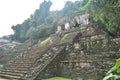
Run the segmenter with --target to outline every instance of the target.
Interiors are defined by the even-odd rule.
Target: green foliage
[[[50,13],[50,11],[49,11],[52,4],[52,2],[48,1],[49,2],[45,1],[41,4],[40,3],[40,8],[37,10],[35,12],[33,16],[33,20],[35,21],[36,25],[37,26],[45,22],[46,17],[48,17]]]
[[[0,64],[0,68],[1,68],[5,65],[2,64]]]
[[[39,9],[37,9],[31,17],[26,20],[21,24],[17,24],[16,26],[12,26],[13,32],[14,30],[14,35],[11,35],[12,40],[17,40],[23,42],[29,39],[35,39],[47,37],[52,33],[54,33],[56,30],[57,24],[60,18],[66,17],[70,17],[74,16],[78,14],[84,14],[86,12],[90,14],[91,16],[91,21],[92,19],[96,26],[97,24],[98,26],[98,27],[104,30],[110,34],[114,36],[119,35],[120,35],[120,21],[119,23],[120,17],[120,10],[119,12],[120,4],[120,0],[82,0],[73,2],[69,1],[66,1],[64,8],[60,11],[50,11],[50,8],[52,4],[52,2],[48,1],[45,0],[42,4],[41,2]]]
[[[120,15],[120,10],[119,12],[120,6],[119,7],[120,3],[120,0],[83,0],[83,5],[85,5],[81,8],[80,9],[89,13],[90,15],[91,13],[91,17],[95,23],[97,23],[98,26],[102,29],[106,31],[110,34],[115,36],[120,35],[120,32],[117,30],[120,30],[120,21],[119,23]]]
[[[11,35],[12,40],[17,40],[21,42],[23,42],[30,39],[31,40],[41,38],[48,37],[50,34],[55,33],[58,21],[61,17],[70,16],[72,16],[80,12],[79,9],[79,8],[81,5],[81,1],[75,1],[75,3],[71,2],[72,1],[67,1],[64,8],[60,11],[51,11],[51,12],[49,11],[52,4],[52,2],[48,1],[43,1],[45,2],[41,3],[39,9],[36,10],[33,15],[29,16],[31,17],[26,20],[21,24],[17,24],[16,26],[12,26],[13,32],[14,30],[14,35]]]
[[[35,38],[39,35],[37,35],[38,33],[37,29],[33,28],[35,27],[30,27],[30,28],[27,32],[26,36],[30,39],[37,39]]]
[[[115,80],[120,79],[120,75],[118,75],[120,72],[120,59],[117,59],[116,62],[115,66],[110,69],[107,73],[106,76],[103,80]]]
[[[60,77],[56,77],[47,79],[45,80],[71,80],[73,79],[69,79]]]
[[[51,38],[52,37],[49,37],[47,38],[40,43],[40,46],[44,46],[47,45],[47,44]]]
[[[65,7],[62,9],[61,13],[62,15],[60,16],[71,16],[69,17],[74,16],[77,14],[84,13],[84,12],[79,9],[82,5],[81,2],[82,1],[75,1],[75,3],[74,3],[70,1],[66,1]]]
[[[13,49],[17,46],[16,45],[13,45],[9,46],[11,49]]]
[[[69,33],[65,34],[62,38],[61,41],[63,41],[71,34]]]
[[[120,79],[120,76],[117,75],[113,75],[111,72],[110,74],[106,76],[103,80],[116,80]]]
[[[49,35],[48,34],[52,33],[50,31],[51,25],[49,26],[48,25],[47,23],[46,25],[46,18],[50,15],[50,11],[49,11],[52,4],[52,2],[48,1],[44,1],[40,6],[40,8],[36,10],[34,14],[32,15],[31,16],[31,17],[26,20],[21,24],[17,24],[16,26],[12,26],[13,32],[14,30],[14,35],[11,36],[12,40],[17,40],[21,42],[23,42],[29,39],[36,39],[45,34],[44,38],[45,37]],[[42,25],[48,26],[49,27],[47,27],[41,26]],[[42,32],[46,31],[45,32],[45,33]],[[40,25],[41,27],[40,29]],[[41,30],[41,34],[40,32]]]

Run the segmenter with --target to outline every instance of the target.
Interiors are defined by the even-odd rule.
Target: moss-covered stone
[[[48,43],[51,38],[52,37],[49,37],[47,38],[41,42],[40,41],[40,46],[44,46],[48,44]]]

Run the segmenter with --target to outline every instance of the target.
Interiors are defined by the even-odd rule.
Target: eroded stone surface
[[[114,64],[116,59],[120,57],[120,45],[120,40],[119,38],[113,39],[108,38],[104,32],[100,32],[99,30],[95,30],[94,28],[88,27],[89,28],[83,27],[85,28],[79,28],[81,29],[78,34],[80,33],[82,35],[75,35],[78,37],[74,37],[75,41],[74,39],[72,43],[66,45],[66,47],[64,55],[60,56],[63,58],[61,59],[60,57],[60,60],[56,61],[50,65],[52,66],[54,65],[51,70],[48,66],[48,71],[55,69],[55,72],[54,70],[52,71],[55,75],[55,73],[58,74],[54,76],[60,76],[72,78],[74,80],[78,78],[82,79],[83,80],[102,80],[105,75],[105,74]],[[55,67],[56,66],[58,67]]]

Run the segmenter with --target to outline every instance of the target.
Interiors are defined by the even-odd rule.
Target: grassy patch
[[[3,67],[5,65],[0,64],[0,67]]]
[[[60,77],[56,77],[47,79],[45,80],[71,80],[73,79],[69,79]]]
[[[61,41],[65,40],[65,38],[66,38],[71,34],[69,33],[65,34],[62,38]]]
[[[46,45],[51,38],[52,37],[49,37],[47,38],[40,43],[40,46],[42,46]]]
[[[17,46],[16,45],[13,45],[9,46],[11,49],[13,49]]]

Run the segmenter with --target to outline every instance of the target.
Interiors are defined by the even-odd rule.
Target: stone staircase
[[[22,64],[21,57],[19,54],[12,60],[7,64],[6,64],[0,72],[0,78],[11,80],[34,80],[40,73],[42,71],[46,68],[48,64],[50,64],[59,53],[63,50],[65,46],[64,45],[60,46],[55,46],[39,47],[29,50],[26,54],[25,52],[24,62]]]

